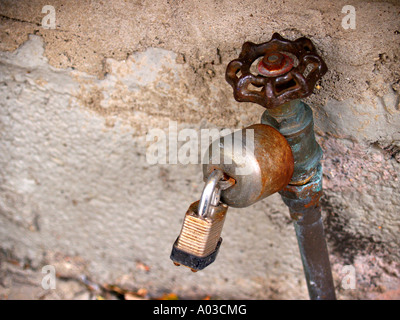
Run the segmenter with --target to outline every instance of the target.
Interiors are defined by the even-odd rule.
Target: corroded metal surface
[[[324,231],[321,214],[320,199],[322,195],[322,166],[319,165],[314,175],[307,184],[297,186],[291,185],[286,186],[280,193],[285,204],[289,207],[290,215],[294,222],[295,229],[308,288],[310,299],[315,300],[332,300],[336,299],[331,269]]]
[[[322,151],[315,138],[313,116],[311,108],[306,104],[299,100],[294,100],[272,109],[266,109],[261,118],[261,123],[269,125],[277,129],[287,140],[292,150],[294,158],[294,172],[290,184],[299,185],[305,184],[314,175],[316,168],[319,164],[322,157]]]
[[[257,68],[259,73],[264,76],[271,77],[281,75],[286,73],[292,69],[294,65],[294,61],[289,56],[279,52],[272,52],[265,55],[264,58],[259,61]]]
[[[293,174],[294,162],[291,149],[286,139],[277,130],[270,126],[262,124],[256,124],[241,130],[241,134],[233,133],[215,141],[209,147],[203,166],[203,171],[204,179],[207,179],[209,175],[213,170],[218,169],[222,170],[227,176],[234,179],[235,184],[221,192],[221,201],[232,207],[246,207],[274,193],[279,191],[289,183]],[[254,133],[253,148],[249,148],[247,136]],[[237,151],[241,152],[241,157],[238,159]],[[226,147],[228,141],[233,148]],[[239,146],[239,150],[235,150],[235,146]],[[241,171],[241,175],[238,169],[247,169]]]
[[[257,44],[250,42],[244,43],[239,58],[232,61],[228,64],[226,71],[226,80],[232,86],[235,99],[240,102],[254,102],[268,109],[273,108],[291,100],[307,97],[312,93],[316,83],[327,71],[327,67],[325,63],[317,53],[313,43],[305,37],[292,41],[283,38],[276,32],[270,41],[265,43]],[[294,55],[297,60],[297,65],[291,64],[288,60],[283,57],[283,63],[272,63],[272,67],[268,68],[268,63],[269,57],[276,55],[277,51],[279,54]],[[262,59],[260,74],[256,75],[251,72],[250,69],[253,63],[263,55],[266,59]]]

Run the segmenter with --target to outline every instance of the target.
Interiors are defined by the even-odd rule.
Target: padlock
[[[228,207],[226,204],[220,202],[220,194],[221,190],[218,184],[224,176],[223,172],[219,170],[214,170],[209,176],[205,184],[200,200],[192,203],[186,213],[180,234],[174,243],[170,257],[176,265],[183,265],[190,268],[194,272],[205,268],[215,260],[222,242],[221,234]]]
[[[277,130],[269,125],[261,124],[256,124],[235,132],[234,132],[212,142],[207,151],[203,163],[203,172],[204,180],[207,180],[210,173],[217,169],[222,171],[236,183],[221,192],[221,201],[229,206],[239,208],[246,207],[270,195],[283,189],[291,180],[294,168],[294,161],[291,148],[285,137]]]

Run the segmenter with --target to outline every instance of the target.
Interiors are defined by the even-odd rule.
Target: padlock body
[[[207,256],[215,250],[221,234],[228,206],[221,204],[217,207],[211,206],[209,215],[205,218],[199,217],[198,212],[199,201],[196,202],[192,203],[186,213],[180,234],[177,243],[177,247],[182,250],[190,253],[196,256],[203,257]]]
[[[241,208],[246,207],[270,195],[283,189],[290,181],[293,174],[294,162],[292,151],[285,137],[277,130],[269,125],[261,124],[257,124],[241,129],[241,132],[235,132],[216,140],[211,143],[203,161],[203,170],[204,180],[206,180],[211,172],[216,169],[220,169],[229,177],[235,179],[235,184],[227,189],[222,191],[221,196],[221,201],[229,206]]]
[[[210,206],[210,212],[205,218],[198,216],[198,211],[199,201],[192,203],[186,213],[180,234],[173,246],[171,258],[175,263],[184,265],[194,270],[201,270],[215,260],[220,245],[222,241],[221,234],[228,207],[221,203],[217,206]]]

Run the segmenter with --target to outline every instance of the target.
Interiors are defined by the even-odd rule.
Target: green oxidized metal
[[[315,173],[317,167],[323,155],[321,148],[316,141],[313,126],[314,127],[312,109],[306,104],[298,99],[286,103],[272,109],[266,109],[261,118],[261,123],[269,125],[278,130],[287,140],[291,147],[294,158],[294,172],[290,184],[298,185],[303,184],[310,180]]]

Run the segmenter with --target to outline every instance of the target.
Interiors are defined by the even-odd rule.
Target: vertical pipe
[[[311,107],[299,100],[294,100],[272,109],[267,109],[262,116],[261,122],[272,126],[279,130],[288,141],[293,153],[295,166],[291,182],[280,193],[284,202],[289,208],[290,214],[293,220],[310,297],[312,300],[335,299],[335,294],[328,252],[323,227],[321,215],[320,198],[322,194],[322,167],[320,163],[322,156],[322,150],[316,141],[313,126],[313,117]]]
[[[331,269],[321,215],[320,198],[322,194],[322,166],[319,165],[315,174],[308,183],[300,186],[289,185],[283,189],[280,193],[284,202],[289,208],[290,214],[294,222],[294,226],[298,242],[309,294],[311,300],[336,300]]]
[[[322,221],[320,213],[320,208],[316,209],[311,209],[318,211],[319,218],[314,223],[304,223],[300,221],[295,221],[294,224],[305,275],[309,294],[311,300],[336,300],[328,252],[326,244]]]

